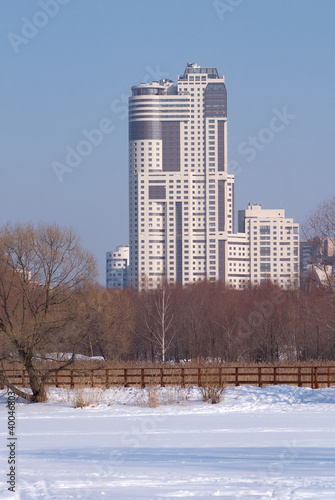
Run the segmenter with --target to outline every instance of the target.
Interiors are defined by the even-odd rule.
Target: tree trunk
[[[43,402],[47,400],[47,394],[45,388],[45,381],[42,379],[41,381],[37,375],[36,370],[33,365],[32,356],[27,353],[24,357],[23,363],[25,367],[28,374],[30,387],[33,393],[31,401],[34,402]]]
[[[30,402],[41,402],[46,401],[47,397],[44,387],[42,393],[38,394],[30,394],[26,392],[21,390],[18,388],[12,383],[2,374],[0,374],[0,380],[2,384],[6,386],[10,389],[18,396]]]

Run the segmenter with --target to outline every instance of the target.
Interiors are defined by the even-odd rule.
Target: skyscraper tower
[[[227,97],[224,77],[219,75],[216,68],[204,68],[190,62],[175,86],[171,79],[132,86],[132,95],[129,100],[129,210],[131,283],[139,288],[143,286],[154,287],[164,279],[169,283],[186,284],[204,280],[213,281],[219,280],[226,281],[226,260],[228,235],[234,233],[234,176],[227,173]]]

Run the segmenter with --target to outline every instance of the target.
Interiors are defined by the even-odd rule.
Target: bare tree
[[[321,358],[333,357],[335,346],[335,276],[334,272],[335,268],[335,195],[319,205],[315,211],[309,216],[304,225],[303,232],[307,240],[311,243],[313,250],[313,260],[312,273],[307,281],[309,294],[307,302],[308,306],[304,310],[305,316],[309,319],[309,323],[313,322],[315,325],[312,336],[314,338],[314,343],[309,342],[307,351],[311,351],[311,356]],[[317,290],[312,289],[314,284],[317,284]],[[314,349],[309,349],[312,344]],[[310,342],[310,335],[308,339]]]
[[[181,355],[183,359],[197,359],[212,356],[212,344],[209,333],[211,326],[209,308],[212,286],[206,282],[192,284],[192,285],[183,290],[183,299],[181,305],[181,319],[179,320],[180,328],[180,341],[182,346]]]
[[[319,205],[317,209],[307,218],[303,227],[303,232],[305,237],[311,244],[314,256],[313,260],[314,274],[314,280],[321,284],[329,292],[335,295],[335,282],[333,273],[333,269],[335,265],[335,195]]]
[[[216,350],[212,355],[221,359],[221,361],[233,362],[238,360],[241,352],[241,340],[238,334],[238,319],[240,315],[240,310],[243,299],[240,290],[225,289],[217,284],[214,289],[215,293],[210,302],[211,310],[210,318],[212,322],[211,331],[216,331]]]
[[[107,290],[100,285],[94,284],[78,295],[78,305],[77,309],[78,321],[82,326],[82,333],[85,333],[83,344],[83,348],[87,350],[87,354],[91,356],[100,355],[106,360],[123,358],[127,357],[130,349],[131,339],[134,327],[134,318],[133,307],[127,291],[113,290]]]
[[[142,307],[145,326],[145,330],[142,334],[142,337],[158,349],[162,362],[164,363],[166,359],[166,354],[172,343],[175,335],[174,322],[174,316],[172,294],[172,288],[165,283],[163,283],[160,287],[154,290],[142,291]]]
[[[76,324],[75,305],[76,293],[96,278],[96,264],[93,256],[82,248],[79,238],[73,230],[60,228],[57,224],[48,225],[42,223],[35,227],[30,224],[12,226],[8,224],[0,230],[0,332],[1,354],[0,381],[11,389],[18,395],[32,402],[38,402],[46,399],[46,383],[53,372],[67,367],[73,362],[76,351],[82,340],[80,325]],[[31,394],[20,389],[9,380],[5,370],[8,363],[21,363],[27,372]],[[63,347],[70,349],[71,355],[63,358],[59,353]],[[47,366],[43,361],[49,362]]]
[[[305,235],[310,238],[316,237],[320,237],[331,238],[335,243],[335,196],[334,196],[328,200],[326,200],[318,206],[318,207],[308,218],[305,224],[304,231]]]

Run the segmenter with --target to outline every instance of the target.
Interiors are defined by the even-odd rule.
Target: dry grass
[[[170,405],[179,404],[183,405],[187,404],[190,398],[190,388],[183,388],[179,386],[175,386],[173,387],[169,387],[167,391],[163,393],[162,394],[161,399],[162,405]]]
[[[158,385],[152,385],[145,388],[146,389],[134,388],[132,402],[129,404],[134,404],[135,406],[155,408],[162,406],[165,406],[178,404],[185,405],[189,401],[191,388],[173,387],[161,387]]]
[[[148,387],[148,392],[147,390],[148,396],[148,404],[150,408],[156,408],[160,406],[161,392],[160,388],[156,386],[150,386],[152,387]]]
[[[144,389],[140,389],[136,387],[124,389],[125,390],[129,390],[133,392],[129,394],[130,396],[127,403],[128,404],[141,407],[148,407],[155,408],[160,406],[160,388],[157,386],[151,386]]]
[[[75,403],[75,408],[94,407],[98,405],[102,402],[103,396],[104,391],[97,389],[88,390],[86,389],[77,389],[75,394],[74,405]]]

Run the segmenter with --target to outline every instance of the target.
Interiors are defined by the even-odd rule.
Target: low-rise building
[[[115,288],[122,289],[129,285],[129,246],[118,246],[114,252],[106,252],[106,288]]]

